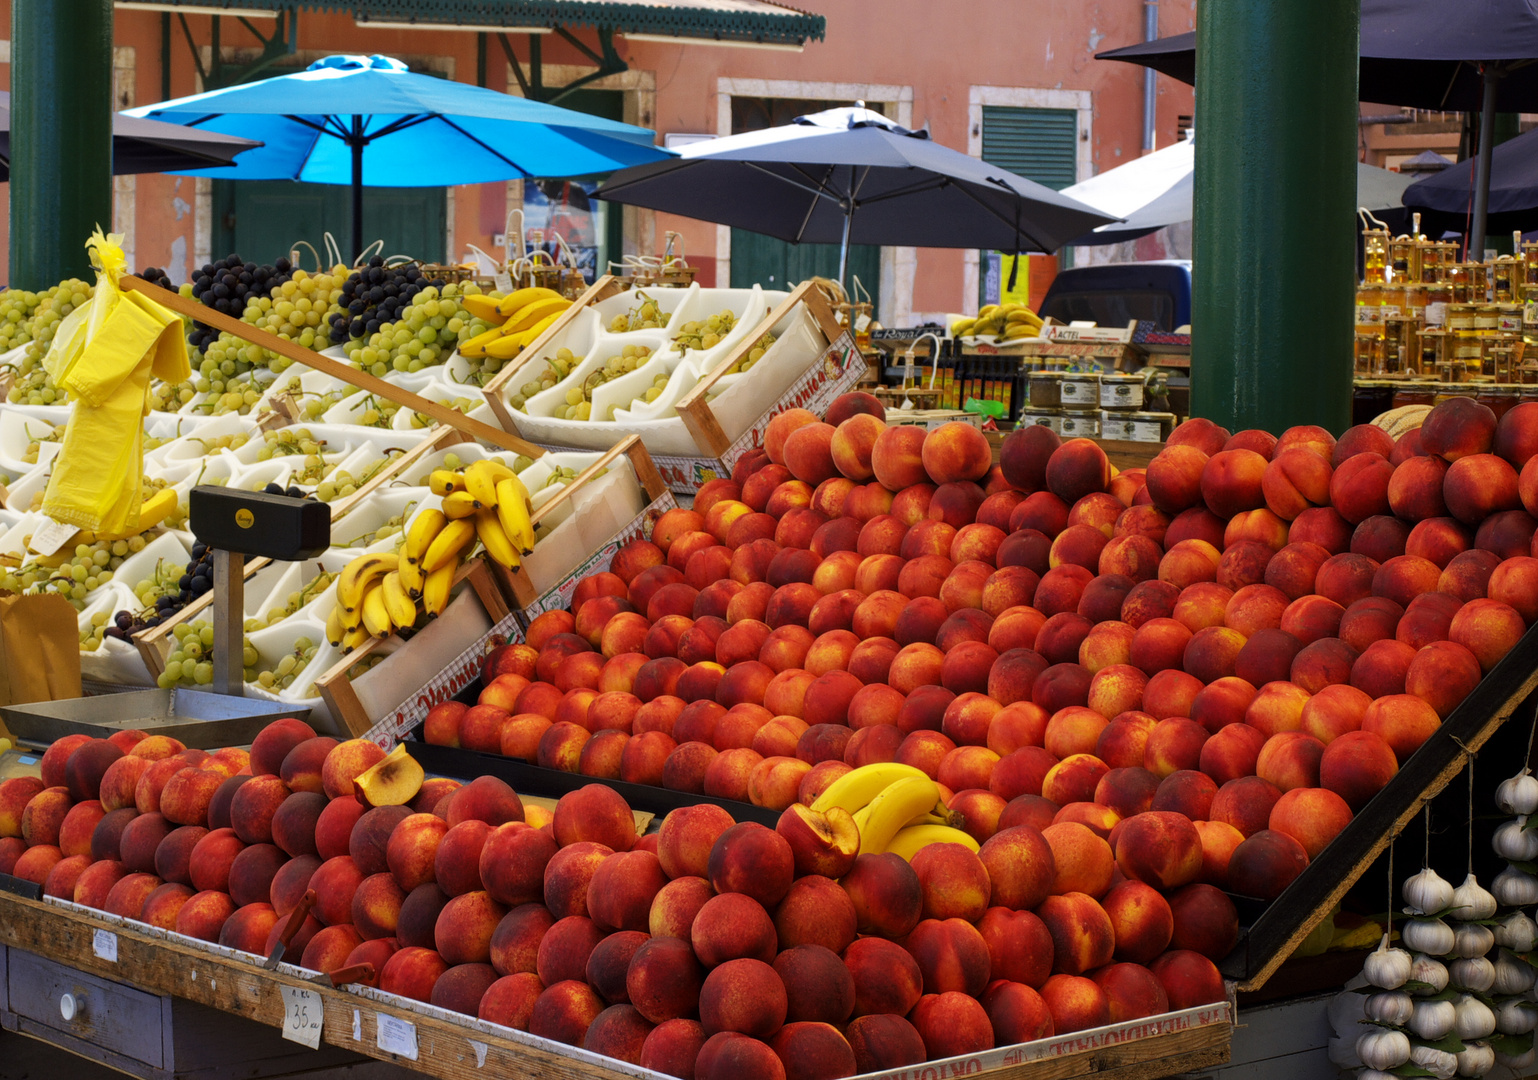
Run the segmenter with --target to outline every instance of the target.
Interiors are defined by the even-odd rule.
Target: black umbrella
[[[1482,116],[1475,176],[1469,248],[1475,258],[1482,254],[1486,229],[1494,117],[1497,112],[1533,111],[1538,105],[1538,5],[1528,0],[1361,0],[1359,100],[1420,109],[1477,112]],[[1122,60],[1150,67],[1188,84],[1195,81],[1195,33],[1187,33],[1097,54],[1097,58]]]
[[[1051,252],[1092,228],[1115,219],[1047,187],[931,141],[927,132],[905,129],[880,114],[861,108],[836,108],[798,118],[791,124],[693,144],[682,149],[678,158],[616,171],[596,192],[599,198],[738,227],[793,242],[841,243],[840,283],[845,276],[849,244],[995,249],[1013,252]]]
[[[1488,204],[1489,223],[1492,230],[1531,229],[1538,225],[1538,128],[1494,147],[1489,175]],[[1430,222],[1449,231],[1463,232],[1474,189],[1474,160],[1465,160],[1415,182],[1404,191],[1404,206],[1427,213]]]
[[[230,165],[238,153],[264,145],[255,141],[182,127],[178,125],[135,118],[118,113],[113,116],[112,172],[115,176]],[[10,157],[10,126],[9,93],[0,92],[0,182],[8,182]]]

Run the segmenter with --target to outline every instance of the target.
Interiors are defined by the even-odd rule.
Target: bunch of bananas
[[[951,337],[992,337],[996,341],[1008,341],[1039,336],[1043,321],[1034,311],[1022,304],[1011,302],[1000,305],[991,304],[983,307],[975,318],[963,318],[952,323],[950,329]]]
[[[327,640],[349,651],[373,637],[387,637],[393,632],[413,628],[422,620],[440,615],[447,605],[458,568],[479,543],[489,557],[512,569],[533,549],[534,531],[530,518],[531,502],[527,490],[512,470],[497,461],[483,459],[462,470],[440,469],[429,475],[429,488],[441,498],[441,505],[418,513],[396,553],[373,553],[351,560],[338,576],[336,602],[327,621]]]
[[[837,806],[852,815],[861,837],[860,854],[894,852],[909,861],[918,850],[932,843],[958,843],[976,853],[980,845],[972,836],[957,827],[961,817],[945,807],[937,784],[918,768],[894,762],[865,765],[839,777],[811,804],[814,811],[825,812]]]
[[[470,295],[463,298],[464,306],[473,315],[497,326],[458,345],[460,355],[471,358],[490,357],[502,360],[511,359],[542,334],[572,302],[551,289],[540,287],[525,287],[499,300],[485,295]]]

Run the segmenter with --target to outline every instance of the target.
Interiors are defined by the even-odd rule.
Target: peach
[[[1202,851],[1200,838],[1189,820],[1180,814],[1158,811],[1149,811],[1125,820],[1120,827],[1115,848],[1117,863],[1124,876],[1162,889],[1175,887],[1195,880],[1200,872]]]
[[[1357,659],[1355,651],[1335,637],[1323,637],[1305,646],[1295,657],[1291,671],[1291,682],[1302,688],[1305,692],[1314,693],[1328,685],[1345,683],[1349,681],[1353,665]]]
[[[1128,594],[1122,607],[1121,620],[1137,629],[1152,619],[1171,617],[1181,590],[1168,582],[1152,580],[1138,583]]]
[[[1180,813],[1194,821],[1205,820],[1210,812],[1211,802],[1218,789],[1218,783],[1204,772],[1187,768],[1171,774],[1161,781],[1148,809]]]
[[[1317,544],[1305,541],[1290,543],[1275,554],[1266,567],[1265,584],[1280,593],[1288,599],[1294,601],[1315,591],[1320,570],[1331,558],[1329,551]]]
[[[1227,869],[1233,850],[1245,839],[1244,834],[1230,824],[1213,821],[1197,821],[1193,823],[1201,837],[1203,850],[1203,866],[1200,881],[1222,887],[1227,881]]]
[[[1183,655],[1183,667],[1196,678],[1205,682],[1212,682],[1235,675],[1235,666],[1238,655],[1246,642],[1244,635],[1225,626],[1217,625],[1206,627],[1196,632],[1188,643]]]
[[[1405,553],[1428,559],[1445,570],[1460,555],[1468,551],[1473,544],[1473,534],[1466,526],[1450,517],[1437,517],[1418,522],[1411,530],[1405,542]],[[1480,580],[1481,588],[1488,575],[1487,570]]]
[[[706,974],[700,992],[700,1018],[706,1033],[731,1032],[767,1038],[784,1024],[788,1005],[785,987],[772,967],[760,960],[743,958],[727,961]]]
[[[1410,694],[1400,694],[1377,699],[1368,708],[1363,716],[1361,731],[1379,736],[1389,745],[1401,765],[1438,729],[1441,721],[1435,710],[1422,699]]]
[[[922,457],[927,434],[922,428],[904,425],[886,428],[877,434],[871,453],[871,466],[877,481],[893,492],[928,480]]]
[[[1302,446],[1279,448],[1262,472],[1261,486],[1266,506],[1283,519],[1291,521],[1307,509],[1328,505],[1330,500],[1330,482],[1334,468],[1324,457]]]
[[[384,758],[385,752],[375,743],[365,739],[352,739],[337,745],[327,754],[322,769],[322,786],[324,792],[330,799],[353,793],[353,781],[364,771]]]
[[[1145,746],[1144,767],[1156,777],[1162,779],[1180,770],[1196,768],[1202,748],[1209,735],[1207,729],[1195,721],[1181,717],[1169,717],[1158,722],[1149,733]]]
[[[1405,612],[1396,629],[1396,638],[1418,649],[1434,642],[1448,640],[1452,619],[1463,604],[1459,599],[1445,593],[1429,593],[1415,598],[1405,606]]]
[[[1113,1024],[1124,1023],[1169,1011],[1168,996],[1161,983],[1146,967],[1135,963],[1117,963],[1093,972],[1092,978],[1106,995],[1109,1008],[1109,1022]]]
[[[1048,826],[1041,834],[1052,850],[1056,871],[1051,894],[1058,897],[1075,893],[1096,897],[1102,896],[1110,888],[1115,868],[1115,861],[1109,844],[1083,824],[1072,822],[1064,822]],[[1052,921],[1046,917],[1044,906],[1038,912],[1052,930]]]
[[[1267,827],[1271,810],[1281,795],[1281,791],[1268,781],[1258,776],[1245,776],[1224,783],[1214,797],[1209,811],[1211,820],[1231,825],[1247,837]]]
[[[1146,746],[1149,735],[1158,722],[1150,715],[1143,712],[1133,711],[1117,715],[1102,732],[1096,744],[1095,755],[1112,768],[1141,768],[1146,757]]]
[[[535,961],[536,969],[541,981],[548,986],[567,979],[585,979],[592,953],[606,935],[586,916],[569,916],[558,920],[546,930],[539,943]],[[449,909],[446,905],[440,913],[438,921],[440,927]]]
[[[277,917],[270,905],[263,903],[254,903],[236,908],[221,928],[218,941],[220,945],[246,952],[261,955],[266,941],[277,921]],[[125,889],[132,883],[140,889],[150,885],[149,881],[139,884],[135,879],[141,875],[131,875],[114,886],[114,890]],[[132,907],[137,901],[137,908],[142,909],[143,898],[134,895],[125,897],[127,904]],[[158,886],[158,882],[144,893],[145,897]],[[150,875],[142,875],[152,881],[156,880]]]
[[[959,918],[943,920],[930,918],[920,922],[902,943],[918,964],[926,994],[956,992],[978,997],[987,984],[991,961],[986,942],[980,933],[971,923]]]
[[[1223,449],[1203,463],[1199,484],[1203,500],[1216,515],[1226,517],[1264,505],[1262,478],[1268,464],[1267,458],[1253,449]]]
[[[1214,680],[1198,692],[1189,707],[1191,718],[1202,725],[1211,734],[1230,724],[1242,723],[1249,707],[1257,693],[1255,686],[1248,681],[1237,676],[1225,676]]]
[[[277,872],[287,860],[287,856],[272,844],[255,844],[247,847],[231,862],[229,872],[229,890],[232,898],[237,904],[242,906],[265,901],[270,898],[272,882]]]
[[[1293,789],[1317,786],[1320,760],[1325,743],[1302,731],[1280,732],[1268,739],[1258,755],[1256,767],[1258,776],[1284,793]]]
[[[1080,644],[1078,659],[1081,665],[1094,676],[1110,667],[1118,674],[1106,677],[1111,681],[1104,687],[1113,699],[1120,692],[1131,693],[1133,685],[1119,676],[1137,670],[1130,665],[1131,647],[1137,630],[1129,624],[1118,620],[1106,620],[1095,625]]]
[[[992,793],[1007,801],[1026,795],[1039,796],[1046,777],[1059,760],[1039,746],[1022,746],[994,762],[987,786]]]
[[[1307,866],[1309,859],[1306,851],[1299,842],[1289,835],[1266,828],[1251,835],[1233,851],[1228,868],[1228,884],[1234,893],[1266,900],[1275,899]]]
[[[1404,555],[1410,531],[1409,526],[1396,518],[1384,514],[1367,518],[1354,529],[1350,551],[1365,556],[1380,564],[1396,557]]]
[[[117,860],[121,857],[120,846],[121,836],[128,823],[138,816],[138,811],[130,806],[105,814],[93,830],[90,840],[90,854],[92,861]],[[18,837],[7,837],[6,840],[14,840],[23,850],[26,844]],[[157,869],[157,873],[165,880],[176,880]],[[197,827],[183,827],[191,830]]]
[[[1018,910],[1034,908],[1050,893],[1056,870],[1051,848],[1040,832],[1029,826],[1019,826],[998,831],[984,843],[978,855],[988,872],[992,887],[991,901],[994,905]]]
[[[1291,837],[1303,846],[1310,859],[1314,859],[1351,820],[1352,809],[1341,796],[1333,791],[1316,787],[1300,787],[1285,792],[1272,809],[1268,827]]]
[[[1466,456],[1486,453],[1493,445],[1497,428],[1497,418],[1492,410],[1468,397],[1452,397],[1438,403],[1425,418],[1421,426],[1421,446],[1423,453],[1440,456],[1451,463]]]
[[[1129,663],[1151,677],[1165,670],[1180,669],[1186,648],[1193,635],[1185,625],[1171,618],[1152,618],[1138,627],[1129,650]]]
[[[1109,770],[1101,760],[1089,754],[1076,754],[1062,760],[1051,768],[1043,779],[1041,795],[1061,805],[1076,802],[1086,802],[1091,801],[1100,780]]]
[[[1198,766],[1202,772],[1210,776],[1219,785],[1253,774],[1260,750],[1267,736],[1247,723],[1227,725],[1211,736],[1202,746]]]
[[[1493,454],[1473,453],[1453,461],[1444,478],[1443,491],[1449,514],[1467,525],[1477,525],[1496,512],[1515,510],[1521,505],[1517,473],[1507,461]]]
[[[1388,487],[1395,468],[1383,456],[1373,453],[1362,453],[1345,459],[1337,464],[1330,483],[1330,503],[1343,519],[1354,525],[1374,515],[1390,513]]]
[[[1194,951],[1174,949],[1164,954],[1150,964],[1149,969],[1164,987],[1171,1010],[1180,1010],[1224,1000],[1227,993],[1220,973],[1211,960]]]
[[[1473,599],[1463,605],[1451,619],[1448,634],[1449,640],[1464,647],[1475,656],[1484,672],[1488,673],[1517,642],[1525,632],[1526,626],[1522,615],[1512,607],[1495,599]]]
[[[1064,973],[1054,975],[1040,988],[1040,995],[1051,1015],[1054,1034],[1061,1035],[1107,1024],[1110,1019],[1110,1000],[1099,985],[1089,978]]]
[[[1326,745],[1342,734],[1360,729],[1362,718],[1372,699],[1367,693],[1353,685],[1337,684],[1325,687],[1304,704],[1300,717],[1303,731]]]
[[[1166,514],[1176,514],[1198,504],[1202,497],[1202,478],[1209,456],[1196,447],[1187,445],[1168,445],[1148,463],[1145,483],[1154,506]]]
[[[1470,694],[1483,676],[1478,658],[1463,646],[1451,641],[1440,641],[1426,645],[1416,652],[1405,675],[1405,691],[1423,699],[1444,719]]]
[[[273,877],[269,899],[279,916],[285,916],[297,907],[308,889],[309,880],[321,864],[321,859],[312,855],[293,857],[281,867]],[[170,867],[180,871],[174,879],[161,875],[163,879],[176,881],[185,884],[191,883],[186,859],[182,859],[179,867]],[[157,871],[163,860],[159,857],[166,850],[164,846],[157,854]],[[194,829],[197,827],[183,827],[187,829]]]
[[[940,485],[956,482],[981,479],[992,464],[991,449],[986,439],[978,428],[968,423],[952,421],[928,433],[922,444],[921,461],[931,480]]]
[[[1320,762],[1320,786],[1342,797],[1353,811],[1359,811],[1397,773],[1398,765],[1394,750],[1381,736],[1373,732],[1359,730],[1340,735],[1326,746]]]

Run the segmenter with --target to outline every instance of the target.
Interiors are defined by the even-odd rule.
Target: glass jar
[[[1419,321],[1401,316],[1390,316],[1385,319],[1385,328],[1382,361],[1379,373],[1394,376],[1405,374],[1411,363],[1418,359],[1418,345],[1415,339],[1415,330]]]
[[[1472,304],[1455,302],[1447,305],[1445,327],[1456,334],[1461,333],[1472,332],[1475,328],[1477,306]]]
[[[1421,284],[1415,283],[1406,286],[1404,292],[1404,315],[1424,322],[1426,313],[1427,299],[1427,287]]]
[[[1524,308],[1521,303],[1509,302],[1497,305],[1497,323],[1496,328],[1500,333],[1515,334],[1521,334],[1523,330]]]
[[[1429,379],[1412,379],[1403,381],[1394,386],[1391,408],[1397,408],[1409,405],[1433,405],[1436,399],[1437,383]]]
[[[1483,384],[1474,394],[1476,402],[1486,405],[1499,417],[1519,402],[1521,393],[1515,386],[1492,384]]]
[[[1419,255],[1417,238],[1403,233],[1389,241],[1389,281],[1396,282],[1418,281],[1420,276]]]
[[[1376,373],[1381,366],[1383,353],[1383,340],[1380,335],[1373,333],[1357,333],[1355,337],[1354,362],[1354,371],[1359,376],[1370,376]]]
[[[1388,232],[1383,229],[1363,229],[1364,255],[1364,275],[1366,282],[1380,284],[1384,282],[1388,251]]]
[[[1359,333],[1376,332],[1381,326],[1383,315],[1383,300],[1384,286],[1376,284],[1366,284],[1358,287],[1356,293],[1356,324]]]
[[[1062,402],[1062,385],[1064,377],[1063,372],[1049,371],[1037,371],[1030,374],[1028,382],[1028,400],[1033,410],[1042,409],[1059,409]]]
[[[1450,336],[1447,331],[1439,329],[1423,329],[1417,334],[1420,354],[1417,370],[1419,375],[1426,377],[1443,377],[1444,368],[1450,361]]]
[[[1383,319],[1401,316],[1404,312],[1405,306],[1405,286],[1401,283],[1390,283],[1382,287],[1381,294],[1381,311]]]
[[[1440,327],[1446,325],[1447,311],[1452,299],[1452,289],[1447,283],[1439,282],[1426,285],[1425,290],[1426,301],[1425,306],[1425,319],[1428,326]]]
[[[1515,299],[1515,288],[1521,272],[1517,258],[1512,255],[1502,255],[1496,259],[1493,270],[1493,299],[1498,303],[1509,303]]]
[[[1352,415],[1354,424],[1370,423],[1372,419],[1391,408],[1396,380],[1374,379],[1356,379],[1353,386]]]
[[[1475,305],[1473,324],[1474,330],[1481,333],[1495,333],[1499,327],[1499,306],[1493,303]]]

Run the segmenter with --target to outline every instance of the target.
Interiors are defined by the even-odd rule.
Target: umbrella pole
[[[1494,132],[1495,106],[1498,72],[1496,64],[1485,65],[1483,73],[1483,91],[1478,152],[1475,165],[1472,223],[1465,259],[1472,261],[1482,261],[1485,245]]]
[[[353,116],[353,137],[350,141],[352,157],[351,226],[354,260],[360,255],[364,247],[363,232],[363,166],[364,144],[361,133],[362,129],[362,117]]]
[[[845,279],[846,275],[853,213],[854,210],[852,200],[846,212],[842,236],[839,267],[839,284],[841,288],[847,288]]]

